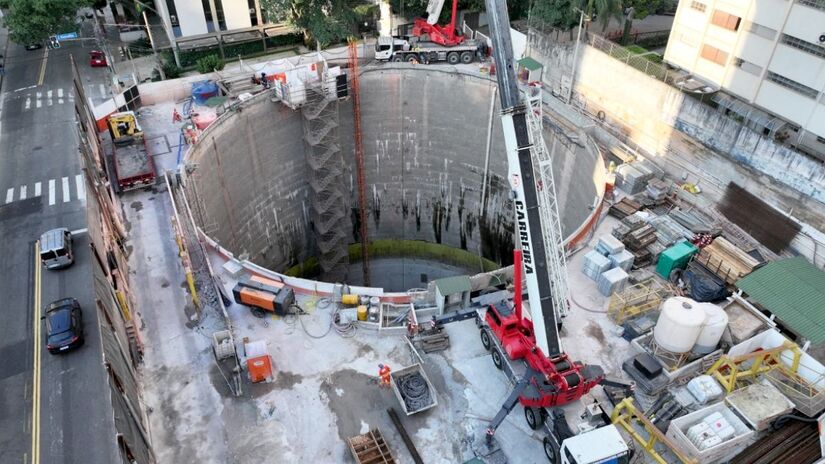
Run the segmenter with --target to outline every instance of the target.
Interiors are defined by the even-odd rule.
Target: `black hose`
[[[406,405],[407,410],[410,412],[418,411],[432,404],[432,401],[427,383],[421,374],[417,373],[412,373],[401,377],[396,380],[397,385]]]
[[[817,422],[817,419],[800,416],[792,414],[788,414],[786,415],[780,416],[774,420],[771,424],[771,428],[776,431],[783,427],[786,423],[792,420],[795,420],[808,423],[813,423]]]

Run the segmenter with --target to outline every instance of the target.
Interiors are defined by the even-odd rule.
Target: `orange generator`
[[[253,314],[258,317],[265,317],[265,311],[272,312],[280,316],[286,315],[289,309],[295,303],[294,293],[292,289],[288,287],[282,282],[257,276],[252,277],[239,281],[233,289],[233,295],[236,303],[249,306]]]

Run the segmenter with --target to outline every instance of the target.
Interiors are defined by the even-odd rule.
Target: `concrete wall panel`
[[[507,168],[495,84],[485,76],[419,66],[387,64],[379,68],[368,68],[361,74],[362,129],[365,157],[369,238],[422,240],[468,250],[500,263],[512,261],[512,209],[506,177]],[[310,258],[313,253],[308,212],[311,204],[300,114],[261,96],[245,104],[241,112],[223,117],[210,128],[188,155],[190,168],[195,166],[186,189],[189,199],[197,198],[193,210],[207,234],[236,256],[246,253],[252,262],[279,271]],[[603,188],[603,165],[596,151],[580,150],[574,155],[559,144],[554,162],[564,236],[572,234],[588,219],[594,200]],[[357,200],[351,100],[339,103],[339,133],[343,159],[348,166],[344,181],[355,205]],[[352,243],[356,242],[357,216],[353,211]],[[489,160],[486,151],[489,128],[492,122]],[[548,146],[552,146],[552,132],[546,132]]]

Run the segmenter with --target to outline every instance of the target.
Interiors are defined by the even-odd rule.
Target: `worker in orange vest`
[[[182,121],[182,117],[180,113],[178,112],[176,108],[173,108],[173,116],[172,114],[173,123],[176,122],[180,122]]]
[[[389,366],[383,364],[379,364],[379,376],[381,381],[380,386],[383,387],[390,387],[390,376],[391,370]]]

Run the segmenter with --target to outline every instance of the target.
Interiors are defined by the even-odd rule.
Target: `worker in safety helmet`
[[[390,387],[390,376],[391,370],[389,366],[383,364],[379,364],[379,376],[381,381],[380,384],[381,387]]]

